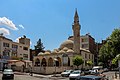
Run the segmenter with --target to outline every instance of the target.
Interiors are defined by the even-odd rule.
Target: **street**
[[[14,80],[70,80],[68,78],[60,77],[52,77],[43,75],[35,74],[32,76],[31,77],[28,73],[24,74],[20,73],[21,74],[16,73],[18,74],[15,73]],[[2,80],[2,74],[0,72],[0,80]]]
[[[69,80],[68,76],[67,78],[65,77],[59,77],[61,76],[57,77],[51,77],[51,75],[45,75],[33,74],[33,76],[31,76],[27,73],[23,74],[24,73],[17,74],[19,73],[15,73],[15,75],[14,80]],[[113,78],[115,74],[115,72],[105,72],[104,75],[105,73],[106,77],[108,77],[109,80],[115,80]],[[2,80],[2,74],[0,72],[0,80]],[[119,78],[119,76],[117,74],[118,78]],[[116,79],[118,80],[120,79]]]

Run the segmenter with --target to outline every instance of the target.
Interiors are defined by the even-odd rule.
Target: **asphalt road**
[[[51,77],[47,75],[48,76],[44,75],[33,74],[33,76],[31,76],[28,74],[15,74],[15,78],[14,76],[15,79],[13,80],[69,80],[69,78],[59,77]],[[115,80],[113,78],[115,74],[115,72],[106,72],[103,74],[107,75],[105,76],[109,78],[109,80]],[[2,80],[2,74],[0,74],[0,80]],[[116,76],[119,78],[119,75]],[[119,80],[118,78],[117,80]]]
[[[33,74],[35,75],[31,76],[28,74],[15,74],[14,76],[14,80],[69,80],[69,78],[57,77],[45,77],[45,75],[41,76],[43,75]],[[0,80],[2,80],[2,74],[0,72]],[[8,80],[9,80],[9,79],[8,78]]]

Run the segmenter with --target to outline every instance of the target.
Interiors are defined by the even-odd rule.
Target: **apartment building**
[[[98,58],[97,47],[95,40],[89,33],[88,34],[82,35],[80,37],[80,48],[82,48],[88,50],[93,54],[94,54],[94,64],[97,65]],[[71,36],[67,39],[71,40],[74,40],[73,36]]]
[[[0,35],[0,69],[2,69],[2,68],[6,63],[7,65],[7,61],[9,60],[20,59],[25,60],[29,60],[30,58],[29,54],[30,56],[30,39],[28,38],[26,38],[25,34],[23,37],[19,38],[19,42],[15,42],[10,39],[9,39],[2,35]]]
[[[80,47],[90,51],[91,53],[95,54],[96,52],[96,46],[95,39],[89,34],[84,35],[80,36]],[[73,36],[71,36],[67,39],[72,40],[73,40]]]

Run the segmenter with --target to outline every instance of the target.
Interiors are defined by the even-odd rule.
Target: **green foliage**
[[[36,56],[41,52],[43,52],[45,47],[44,48],[42,41],[41,43],[41,39],[40,39],[36,42],[38,43],[34,46],[35,50],[35,56]]]
[[[120,60],[120,54],[118,54],[115,58],[115,59]]]
[[[114,57],[116,57],[116,55],[120,54],[120,27],[119,29],[115,29],[110,36],[108,40],[108,43],[110,43],[111,49]]]
[[[103,66],[103,62],[99,62],[98,64],[99,66]]]
[[[77,55],[74,57],[73,58],[73,64],[77,66],[77,67],[82,64],[84,63],[83,58],[81,56]]]
[[[114,29],[114,30],[110,36],[106,39],[106,43],[103,45],[99,51],[99,61],[104,63],[104,66],[109,66],[110,62],[109,64],[110,60],[111,60],[115,58],[117,54],[118,55],[120,52],[120,29]],[[114,62],[116,60],[113,60],[113,64]]]
[[[117,64],[117,59],[114,58],[112,61],[112,64],[115,64],[113,65]]]
[[[88,60],[87,62],[87,66],[88,65],[90,66],[94,64],[93,63],[91,60]]]
[[[46,47],[44,47],[42,41],[41,43],[41,39],[40,39],[36,42],[38,43],[34,46],[35,48],[35,50],[42,50]]]

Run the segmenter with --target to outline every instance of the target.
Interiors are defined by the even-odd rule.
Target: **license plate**
[[[10,76],[12,75],[8,75],[6,76]]]

